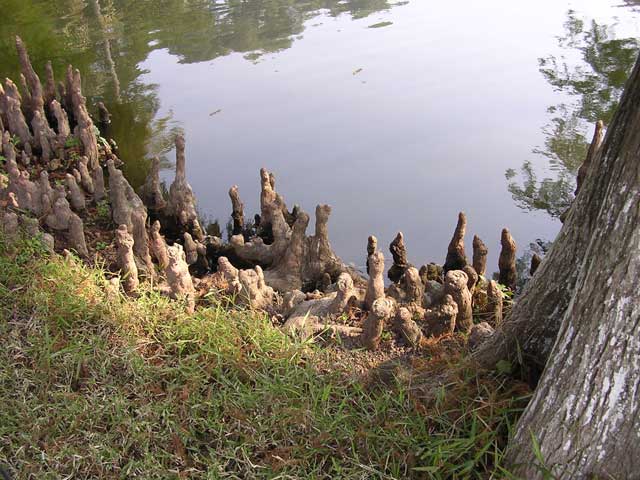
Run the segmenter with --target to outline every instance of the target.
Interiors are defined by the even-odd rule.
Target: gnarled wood
[[[57,100],[53,100],[50,104],[50,109],[52,113],[56,120],[57,124],[58,139],[59,143],[63,144],[70,134],[70,130],[68,118],[67,114]]]
[[[477,274],[484,277],[486,270],[486,265],[488,250],[486,246],[482,240],[476,235],[473,239],[473,267]]]
[[[24,146],[31,142],[32,136],[22,110],[22,100],[17,87],[10,79],[5,79],[5,86],[3,101],[8,130],[13,134],[18,136]]]
[[[51,61],[47,61],[45,68],[45,74],[44,97],[44,104],[46,109],[49,109],[52,101],[56,100],[56,86],[54,76],[53,69]]]
[[[195,310],[195,291],[182,246],[179,243],[172,246],[167,247],[168,264],[165,269],[166,278],[170,289],[170,296],[175,299],[185,299],[187,303],[187,311],[191,313]]]
[[[396,303],[391,299],[382,297],[374,301],[365,320],[362,335],[362,344],[368,349],[373,350],[377,349],[380,343],[385,324],[389,321],[396,311]]]
[[[153,212],[158,212],[162,210],[166,207],[166,204],[161,187],[159,174],[160,170],[160,159],[156,155],[152,160],[150,169],[144,184],[141,189],[140,196],[146,206]]]
[[[138,271],[133,252],[134,241],[131,235],[128,233],[127,226],[123,224],[116,229],[115,236],[115,240],[117,251],[118,265],[123,276],[122,281],[124,289],[128,294],[133,292],[139,287]]]
[[[167,267],[169,262],[166,241],[160,232],[161,226],[160,222],[156,220],[151,227],[150,252],[156,260],[161,270],[163,270]]]
[[[473,324],[472,311],[472,296],[467,286],[468,282],[468,278],[465,272],[461,270],[450,270],[445,277],[445,284],[444,292],[452,297],[458,307],[458,312],[456,318],[455,329],[465,332],[469,332]]]
[[[243,233],[244,227],[244,207],[240,197],[237,185],[235,185],[230,188],[229,192],[229,196],[231,200],[232,204],[232,216],[233,224],[232,235],[238,235]]]
[[[516,253],[516,244],[508,229],[502,229],[501,240],[501,252],[499,258],[499,282],[515,292],[517,282]]]
[[[81,80],[80,72],[77,69],[72,72],[70,93],[74,116],[76,124],[75,133],[82,143],[85,156],[88,158],[90,169],[93,170],[99,166],[99,153],[97,143],[97,138],[94,125],[86,107],[86,100],[82,93]]]
[[[389,248],[393,258],[393,264],[390,268],[387,275],[390,280],[395,283],[399,282],[405,272],[410,266],[408,263],[406,247],[404,243],[403,232],[398,232],[396,236],[389,246]]]
[[[451,241],[448,247],[448,251],[443,269],[445,274],[446,273],[451,270],[462,270],[467,264],[467,260],[464,245],[464,238],[466,231],[466,216],[463,212],[459,212],[458,221]]]
[[[175,178],[169,189],[169,197],[167,208],[169,213],[175,220],[178,226],[181,231],[187,231],[196,239],[201,241],[204,237],[204,234],[199,223],[195,206],[195,197],[191,187],[186,179],[186,169],[185,140],[182,135],[178,135],[175,140],[176,154],[176,169]]]
[[[368,261],[369,278],[364,303],[365,308],[370,311],[375,301],[385,296],[384,287],[384,279],[383,275],[384,271],[384,256],[382,252],[377,251],[369,256]]]
[[[27,102],[26,109],[29,113],[30,119],[36,111],[40,113],[46,123],[46,117],[44,109],[44,94],[42,85],[39,77],[33,68],[28,53],[24,44],[20,37],[16,36],[15,42],[22,74],[24,76],[27,89],[26,93],[29,95],[29,101]]]

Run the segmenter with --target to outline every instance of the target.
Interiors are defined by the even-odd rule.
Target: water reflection
[[[557,56],[553,55],[539,59],[540,71],[546,80],[556,90],[569,96],[574,101],[551,106],[548,110],[553,116],[549,124],[543,129],[546,138],[543,148],[534,149],[534,153],[547,157],[552,176],[539,180],[532,161],[526,161],[519,171],[521,179],[517,179],[517,172],[512,169],[507,170],[506,176],[509,181],[508,189],[517,205],[526,210],[541,210],[556,218],[566,211],[573,200],[577,171],[585,158],[594,123],[602,119],[606,126],[611,120],[627,79],[636,60],[640,43],[637,38],[616,38],[615,26],[600,24],[594,20],[586,23],[575,11],[569,10],[564,27],[565,33],[558,38],[559,46],[567,55]],[[581,62],[573,66],[568,57],[578,53]],[[640,3],[636,1],[627,1],[628,5]]]
[[[374,233],[385,246],[402,229],[412,263],[442,262],[459,210],[465,210],[469,219],[469,234],[479,234],[490,248],[489,264],[496,268],[500,229],[507,225],[521,247],[539,238],[553,238],[560,224],[554,219],[570,201],[575,170],[583,158],[589,122],[570,101],[554,108],[544,137],[539,128],[549,119],[544,107],[571,93],[569,83],[580,84],[580,77],[565,78],[561,56],[543,66],[561,93],[554,94],[538,71],[537,58],[557,50],[555,35],[561,30],[569,0],[540,0],[525,7],[510,0],[483,2],[448,2],[361,0],[0,0],[0,75],[16,77],[19,70],[12,35],[21,34],[39,71],[50,58],[59,79],[69,61],[84,72],[84,89],[91,105],[103,100],[114,116],[111,133],[118,141],[131,183],[142,183],[150,154],[166,155],[175,132],[183,129],[187,137],[188,173],[202,212],[224,225],[229,215],[228,187],[237,183],[248,212],[256,212],[259,200],[257,172],[264,165],[277,174],[279,191],[310,213],[318,202],[332,202],[331,236],[335,250],[347,261],[362,261],[367,236]],[[578,51],[576,45],[605,44],[615,37],[588,24],[567,26],[565,51]],[[622,0],[586,0],[579,5],[604,26],[612,10],[631,19],[630,7],[616,8]],[[525,183],[514,175],[510,194],[502,177],[507,167],[520,166],[526,158]],[[553,174],[542,175],[531,153],[532,145],[542,145],[539,150]],[[629,46],[621,44],[616,52],[606,48],[583,52],[590,59],[618,55]],[[602,89],[602,81],[584,88]],[[517,202],[533,215],[515,206],[511,194]],[[573,97],[587,98],[582,90]]]
[[[305,29],[305,22],[322,10],[334,17],[344,13],[361,19],[375,12],[386,10],[397,4],[384,0],[254,0],[230,0],[223,2],[212,0],[101,0],[0,0],[0,9],[4,16],[0,29],[0,75],[17,79],[19,72],[13,39],[18,33],[28,46],[35,68],[41,72],[47,60],[52,60],[56,78],[62,78],[67,64],[71,63],[83,73],[83,84],[91,105],[102,100],[117,121],[112,124],[110,134],[120,145],[120,155],[125,162],[125,173],[135,187],[144,181],[150,155],[165,155],[171,148],[172,139],[181,128],[170,113],[156,119],[160,103],[156,85],[145,82],[142,77],[146,72],[140,66],[154,50],[165,49],[181,63],[198,63],[236,52],[246,53],[248,59],[255,61],[262,55],[289,48]]]
[[[126,0],[113,2],[144,31],[150,32],[155,48],[167,48],[170,54],[178,57],[181,63],[193,63],[205,61],[234,52],[253,53],[249,58],[254,59],[263,54],[290,48],[295,39],[305,28],[304,23],[317,14],[319,10],[326,9],[332,17],[346,13],[355,18],[363,18],[375,12],[388,9],[394,6],[387,0],[309,0],[305,1],[285,0],[259,0],[248,2],[244,0],[231,0],[221,3],[209,0],[198,0],[186,2],[179,0],[163,2],[159,9],[155,0],[133,2]],[[148,16],[149,10],[155,10],[156,15]]]

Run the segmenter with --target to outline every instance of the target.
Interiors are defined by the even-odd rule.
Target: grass
[[[216,303],[188,317],[181,305],[148,290],[134,300],[109,291],[102,270],[85,266],[73,258],[49,257],[34,238],[10,248],[0,240],[0,406],[0,463],[16,478],[55,479],[59,478],[230,479],[276,478],[285,479],[504,478],[509,475],[500,465],[509,430],[528,399],[519,386],[494,373],[477,371],[463,362],[424,357],[415,364],[423,377],[436,368],[453,370],[449,385],[428,396],[417,375],[388,382],[368,381],[335,369],[319,368],[331,352],[284,336],[266,317],[248,311],[228,311]]]

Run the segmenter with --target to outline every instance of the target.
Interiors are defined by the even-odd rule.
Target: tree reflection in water
[[[507,170],[508,189],[517,205],[527,211],[538,210],[543,211],[556,219],[572,204],[576,174],[585,157],[595,123],[601,119],[607,125],[613,117],[617,103],[634,63],[640,44],[636,38],[616,38],[614,25],[601,25],[594,21],[587,23],[576,15],[575,11],[569,11],[565,27],[565,35],[559,38],[559,46],[571,55],[578,53],[581,62],[571,66],[566,56],[551,56],[539,59],[540,71],[548,82],[558,91],[575,98],[574,102],[551,106],[548,110],[552,117],[549,124],[543,130],[546,136],[544,147],[532,151],[547,158],[551,175],[539,179],[532,161],[525,161],[518,174],[514,169]],[[633,5],[639,2],[626,2]]]
[[[406,3],[383,0],[230,0],[223,2],[211,0],[38,0],[0,0],[3,16],[0,26],[0,77],[18,78],[19,72],[14,42],[15,35],[20,35],[28,47],[33,64],[38,72],[43,72],[46,61],[51,60],[57,80],[63,78],[67,64],[71,63],[83,73],[83,89],[91,106],[102,100],[117,120],[111,126],[110,135],[118,142],[120,156],[125,162],[125,173],[132,185],[137,186],[144,182],[152,154],[162,156],[172,148],[172,140],[181,127],[171,116],[156,118],[160,104],[157,85],[148,84],[141,78],[146,72],[140,67],[154,50],[165,49],[182,63],[193,63],[207,61],[236,52],[243,53],[248,60],[255,61],[265,54],[290,48],[305,30],[307,21],[322,13],[335,17],[344,14],[356,19]]]

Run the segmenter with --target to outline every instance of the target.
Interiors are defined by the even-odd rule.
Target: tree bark
[[[545,472],[562,479],[610,478],[640,478],[640,146],[640,58],[632,74],[600,151],[592,165],[558,240],[519,302],[511,325],[519,326],[525,351],[541,361],[550,353],[548,362],[532,399],[518,424],[507,454],[507,463],[516,475],[529,479],[545,478]],[[536,457],[532,437],[537,441],[543,462],[541,466]],[[556,341],[553,345],[555,325],[559,327]],[[574,248],[569,240],[577,242]]]
[[[627,85],[627,91],[620,104],[619,110],[610,127],[606,140],[595,154],[588,169],[585,181],[571,207],[561,230],[541,265],[514,305],[511,313],[501,328],[486,342],[479,349],[475,356],[482,366],[493,367],[499,360],[506,359],[516,362],[523,366],[532,383],[536,383],[546,363],[557,337],[560,326],[576,290],[577,283],[590,263],[600,252],[588,250],[593,238],[593,232],[602,227],[602,207],[612,194],[611,190],[621,186],[623,181],[637,181],[637,177],[621,178],[615,176],[616,169],[622,169],[624,161],[628,163],[627,155],[632,155],[629,135],[640,126],[634,123],[637,112],[639,91],[638,66],[636,65]],[[621,203],[615,208],[623,208]],[[614,245],[617,249],[623,246]]]

